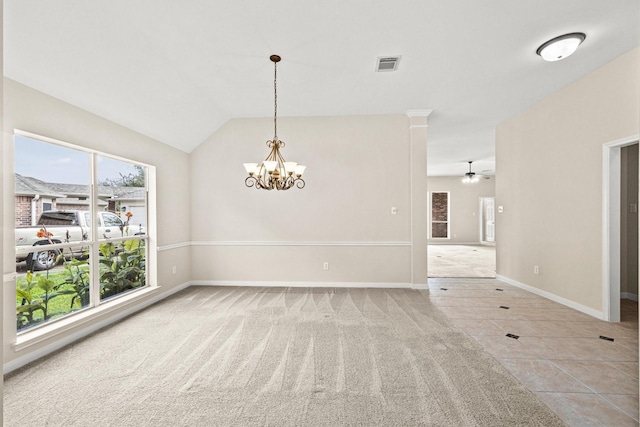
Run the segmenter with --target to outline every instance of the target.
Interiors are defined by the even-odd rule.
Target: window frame
[[[16,351],[39,342],[84,323],[89,320],[111,312],[121,306],[128,305],[150,293],[156,292],[158,288],[157,279],[157,244],[155,220],[156,194],[155,166],[127,158],[25,131],[14,129],[13,139],[18,136],[86,153],[89,155],[90,171],[89,200],[90,198],[89,212],[90,218],[95,218],[91,226],[91,235],[88,240],[82,242],[82,246],[90,247],[90,259],[98,260],[100,244],[110,242],[115,244],[127,240],[143,240],[145,245],[145,286],[127,291],[101,300],[100,295],[99,262],[90,263],[91,275],[91,282],[90,302],[87,306],[37,326],[18,331],[15,319],[15,309],[12,313],[15,336],[13,346]],[[145,234],[105,239],[99,236],[98,232],[102,219],[98,217],[100,210],[98,204],[98,175],[97,160],[99,156],[143,167],[145,171],[145,192],[146,218]],[[43,246],[47,249],[60,249],[78,246],[78,241]],[[14,246],[16,253],[26,251]],[[14,283],[14,291],[17,285],[17,278]],[[14,162],[11,169],[15,171]]]
[[[431,191],[429,195],[429,239],[436,240],[451,240],[451,191]],[[433,198],[434,194],[447,194],[447,214],[446,212],[447,220],[445,221],[439,221],[433,219]],[[444,237],[433,237],[433,224],[437,224],[445,223],[447,226],[446,231],[448,236]]]

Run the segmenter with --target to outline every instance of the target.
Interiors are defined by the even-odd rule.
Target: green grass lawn
[[[64,270],[57,269],[37,273],[33,275],[28,272],[26,277],[17,279],[16,284],[16,304],[17,326],[18,331],[22,330],[65,315],[82,308],[82,303],[78,293],[85,299],[85,305],[89,304],[88,298],[89,292],[89,260],[71,260],[64,262]],[[144,247],[136,240],[123,242],[121,250],[116,250],[112,245],[101,245],[100,264],[100,297],[102,301],[146,285],[145,275],[146,265],[144,254]]]
[[[55,296],[48,301],[47,308],[50,319],[59,317],[81,308],[80,298],[76,298],[72,307],[71,302],[76,293]],[[68,276],[67,271],[49,272],[48,278],[57,285],[53,292],[64,290],[74,290],[73,286],[64,282]],[[33,325],[41,324],[44,317],[44,310],[37,310],[33,312],[33,324],[29,325],[18,325],[18,331]],[[36,285],[30,290],[34,301],[45,297],[45,291]],[[22,278],[17,280],[16,284],[18,289],[27,285],[27,278]],[[46,276],[46,272],[42,272],[33,275],[33,282],[37,282],[38,276]],[[16,307],[19,308],[23,303],[21,296],[16,296]],[[85,266],[85,271],[89,268]]]

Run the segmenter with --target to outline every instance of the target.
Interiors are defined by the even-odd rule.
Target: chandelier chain
[[[278,140],[277,135],[277,62],[274,62],[274,143]]]

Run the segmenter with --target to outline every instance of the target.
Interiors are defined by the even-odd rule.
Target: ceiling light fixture
[[[479,178],[475,173],[471,171],[471,167],[472,161],[469,161],[469,172],[467,172],[462,180],[463,183],[475,183],[479,182]]]
[[[301,178],[307,166],[299,165],[295,162],[286,162],[280,152],[280,148],[284,147],[285,143],[277,138],[277,63],[281,61],[281,57],[277,55],[271,55],[270,59],[274,64],[274,136],[273,140],[269,140],[265,143],[271,150],[266,159],[259,165],[256,163],[244,163],[244,167],[249,175],[245,180],[246,187],[254,187],[258,189],[273,190],[287,190],[295,185],[296,187],[302,189],[305,185],[305,181]]]
[[[557,61],[566,58],[575,52],[580,44],[585,40],[586,36],[584,33],[578,32],[574,32],[556,37],[542,44],[535,52],[542,57],[546,61]]]

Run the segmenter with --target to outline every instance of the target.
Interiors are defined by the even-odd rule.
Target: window
[[[115,226],[116,227],[120,227],[123,225],[123,221],[120,218],[113,214],[105,213],[103,216],[104,226],[107,227]]]
[[[449,230],[450,226],[449,219],[449,192],[431,192],[431,225],[430,230],[431,238],[434,239],[442,238],[447,239],[449,238]]]
[[[18,332],[24,332],[77,312],[95,309],[103,302],[148,286],[149,269],[147,263],[148,234],[147,227],[148,166],[34,135],[16,132],[14,139],[15,155],[16,237],[16,323]],[[135,207],[135,214],[128,210],[120,210],[123,205]],[[21,218],[34,218],[29,222],[25,223]]]

